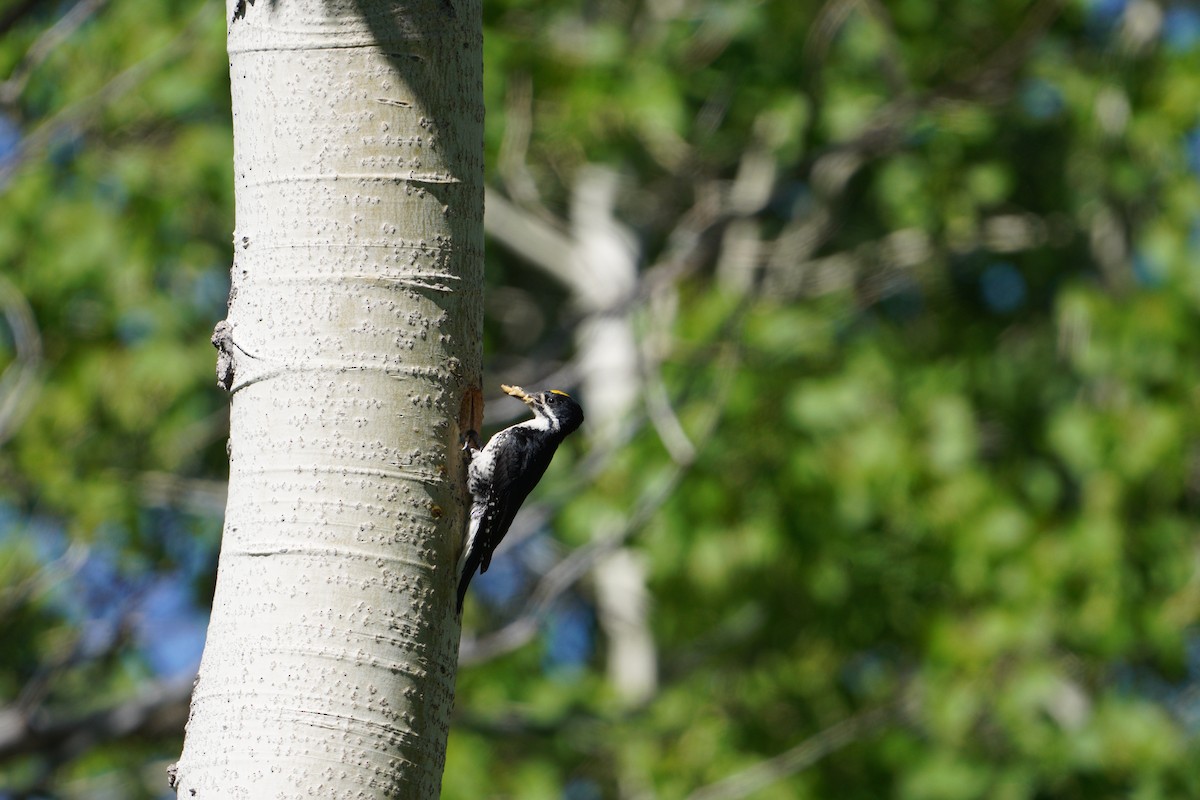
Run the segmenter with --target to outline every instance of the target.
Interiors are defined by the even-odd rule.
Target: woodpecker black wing
[[[480,453],[477,458],[492,458],[492,474],[482,507],[473,509],[473,515],[479,514],[477,530],[471,542],[458,587],[458,607],[460,611],[470,581],[477,570],[483,574],[489,567],[493,553],[508,531],[521,505],[545,473],[557,448],[557,441],[548,445],[535,429],[518,425],[500,432],[496,436],[504,438],[494,444],[489,441],[487,449],[493,453]]]

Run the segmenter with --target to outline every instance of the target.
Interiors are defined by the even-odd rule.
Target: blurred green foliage
[[[746,2],[742,0],[488,0],[485,4],[488,183],[541,213],[565,217],[576,173],[600,163],[622,171],[619,213],[643,242],[646,273],[671,268],[673,301],[661,379],[698,456],[678,466],[648,424],[585,482],[583,450],[566,448],[539,493],[558,502],[557,538],[574,546],[593,540],[601,521],[626,519],[654,486],[680,481],[630,541],[647,560],[661,683],[648,701],[627,705],[605,677],[603,635],[586,623],[592,589],[585,580],[546,620],[540,641],[462,672],[443,792],[448,797],[590,798],[623,796],[809,798],[1162,798],[1200,795],[1197,513],[1200,502],[1200,274],[1194,266],[1200,247],[1200,13],[1188,3],[1113,0],[961,2]],[[40,385],[1,454],[3,529],[0,533],[0,699],[6,707],[69,717],[119,702],[166,673],[145,631],[112,609],[182,579],[204,608],[219,515],[182,502],[196,482],[224,475],[224,398],[214,389],[208,331],[223,314],[232,214],[229,115],[221,6],[110,0],[52,50],[3,114],[25,146],[1,154],[0,264],[33,313],[41,342]],[[179,739],[142,734],[79,753],[60,747],[8,755],[0,765],[0,785],[56,797],[155,797]],[[485,335],[489,365],[566,360],[575,311],[516,255],[491,247],[488,292],[525,310],[535,341],[491,319]],[[0,40],[0,74],[8,74],[69,5],[29,13]],[[568,665],[551,658],[565,608],[589,642]],[[760,253],[742,278],[727,270],[727,246],[748,234]],[[759,202],[734,202],[755,163],[769,175]],[[500,626],[508,611],[474,602],[469,627]],[[634,313],[643,330],[664,323],[649,303]],[[6,363],[19,364],[17,335],[0,337]],[[161,474],[174,476],[176,492],[149,491]]]

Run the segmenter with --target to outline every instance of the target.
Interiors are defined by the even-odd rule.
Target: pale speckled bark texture
[[[213,613],[181,759],[172,776],[180,798],[433,798],[439,792],[454,686],[459,631],[452,598],[466,504],[458,436],[479,412],[482,254],[482,29],[480,0],[258,0],[248,5],[229,0],[237,217],[229,317],[215,335],[232,400],[229,495]]]

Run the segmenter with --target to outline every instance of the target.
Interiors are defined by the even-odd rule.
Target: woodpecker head
[[[579,428],[584,419],[582,408],[576,401],[564,392],[557,390],[550,390],[533,393],[528,393],[516,386],[501,385],[502,390],[509,395],[519,398],[529,405],[537,420],[543,421],[550,432],[564,437]]]

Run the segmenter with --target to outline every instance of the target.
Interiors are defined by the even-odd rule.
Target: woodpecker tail
[[[470,582],[479,567],[484,554],[476,546],[477,535],[482,519],[483,506],[475,502],[472,507],[466,540],[464,546],[464,555],[461,565],[460,578],[457,593],[457,613],[461,616],[465,594]]]
[[[480,564],[481,558],[481,554],[477,552],[473,552],[468,555],[458,586],[457,593],[457,613],[461,616],[465,597],[469,584],[476,572]]]

